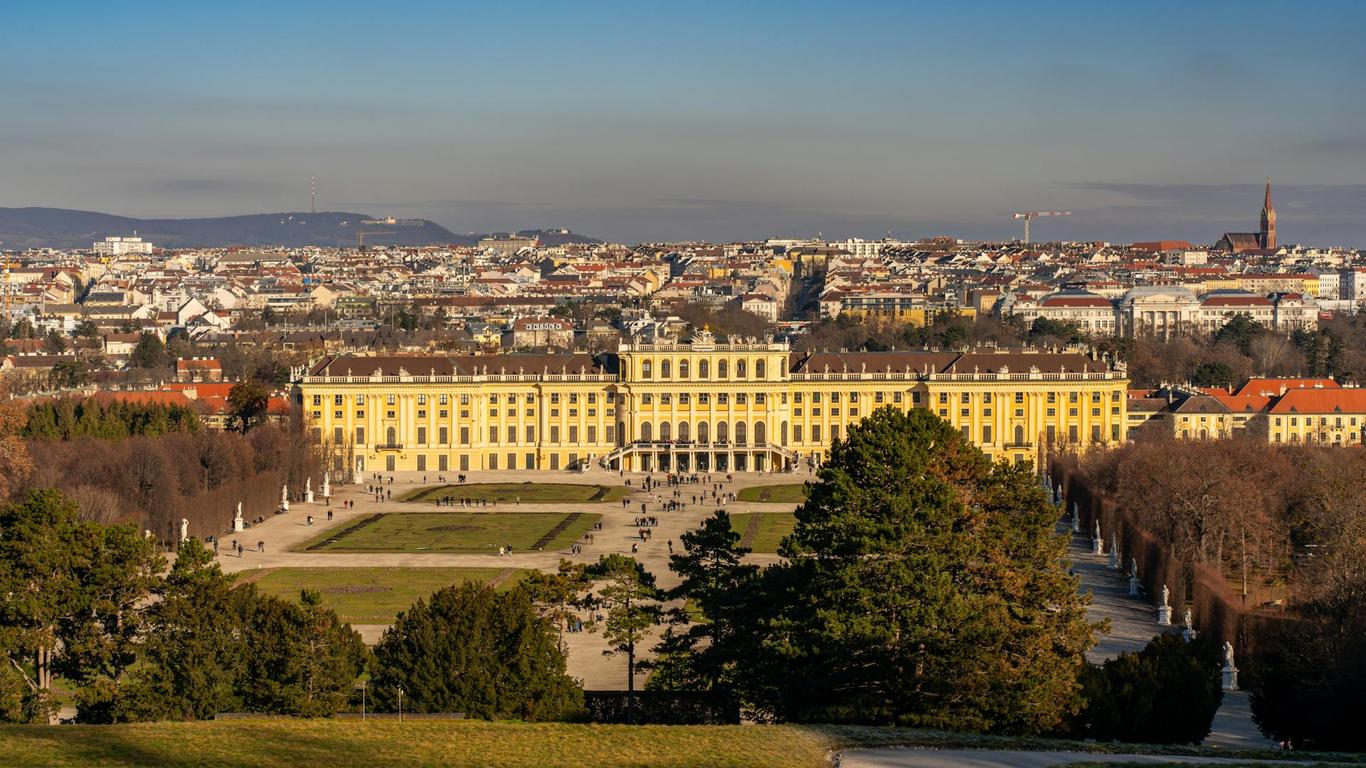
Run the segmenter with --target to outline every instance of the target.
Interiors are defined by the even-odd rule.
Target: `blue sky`
[[[1366,246],[1366,2],[1161,2],[525,3],[287,3],[7,2],[0,38],[0,206],[51,205],[139,216],[192,216],[307,209],[309,175],[318,176],[319,208],[430,218],[461,232],[556,226],[614,239],[738,239],[781,235],[998,237],[1018,232],[1010,210],[1066,208],[1075,215],[1038,223],[1036,235],[1120,240],[1177,237],[1210,242],[1226,229],[1255,229],[1263,178],[1273,175],[1283,240]]]

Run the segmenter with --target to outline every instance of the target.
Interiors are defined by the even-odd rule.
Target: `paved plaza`
[[[660,587],[671,587],[678,581],[668,567],[668,541],[678,546],[681,534],[696,527],[718,507],[715,503],[693,504],[690,497],[712,487],[704,483],[679,486],[684,509],[662,512],[662,502],[673,497],[673,488],[663,487],[646,494],[641,488],[646,475],[593,469],[582,473],[542,471],[465,472],[466,483],[571,483],[614,487],[632,483],[625,508],[620,501],[593,503],[504,503],[471,511],[504,513],[535,512],[602,514],[602,529],[574,555],[568,547],[546,551],[513,551],[510,555],[409,552],[341,553],[301,549],[329,531],[339,531],[374,513],[448,513],[462,508],[419,502],[402,502],[397,499],[419,488],[438,484],[436,473],[408,472],[382,473],[393,500],[378,502],[366,490],[368,477],[359,484],[334,484],[330,508],[318,495],[314,504],[292,502],[288,514],[267,515],[265,521],[239,534],[223,533],[218,562],[229,573],[271,568],[439,567],[555,570],[562,559],[589,563],[608,553],[630,554],[633,544],[639,549],[634,556],[655,575]],[[625,660],[602,655],[605,645],[598,633],[566,633],[569,673],[582,679],[587,689],[625,689]],[[736,473],[729,482],[724,474],[711,474],[712,483],[722,483],[722,494],[753,486],[798,483],[810,479],[810,473]],[[785,512],[796,508],[792,503],[726,502],[723,507],[730,512]],[[635,523],[643,504],[659,521],[648,541],[640,541]],[[377,642],[386,625],[355,625],[367,643]],[[755,553],[748,560],[760,565],[777,561],[777,555]],[[247,548],[240,557],[228,545],[234,538]],[[447,482],[455,480],[457,473],[446,473]],[[346,501],[354,501],[354,509],[343,508]],[[258,542],[264,542],[264,551],[256,551]],[[327,521],[329,508],[334,517]]]

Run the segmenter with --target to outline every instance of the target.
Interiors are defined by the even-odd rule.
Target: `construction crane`
[[[365,251],[365,238],[368,236],[373,237],[383,235],[391,235],[396,233],[393,231],[375,230],[369,231],[364,231],[358,229],[356,233],[357,236],[358,250]]]
[[[1062,216],[1072,215],[1070,211],[1030,211],[1026,212],[1016,212],[1012,214],[1015,219],[1024,219],[1024,237],[1023,241],[1026,245],[1030,243],[1030,222],[1035,218],[1041,217]]]

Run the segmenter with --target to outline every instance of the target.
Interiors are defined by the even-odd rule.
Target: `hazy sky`
[[[1264,177],[1274,176],[1282,241],[1366,245],[1366,2],[927,2],[623,3],[75,2],[5,2],[0,35],[0,206],[45,205],[141,216],[195,216],[308,209],[309,175],[317,174],[320,209],[427,217],[460,232],[559,226],[610,239],[736,239],[782,235],[1003,237],[1019,232],[1010,210],[1069,208],[1074,216],[1037,222],[1036,237],[1215,240],[1224,229],[1255,230]]]

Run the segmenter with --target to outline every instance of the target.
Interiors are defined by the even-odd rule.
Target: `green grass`
[[[363,518],[343,528],[327,532],[302,546],[303,550],[331,552],[423,552],[496,554],[500,546],[510,546],[516,551],[561,549],[578,540],[602,516],[597,514],[501,512],[442,512],[380,513]]]
[[[805,501],[805,484],[781,484],[779,485],[765,485],[748,487],[740,490],[737,494],[737,500],[745,502],[799,504]]]
[[[400,501],[432,504],[438,498],[470,499],[508,504],[523,503],[598,503],[619,501],[630,493],[626,487],[585,484],[524,482],[526,483],[482,483],[430,486],[418,489],[402,496]]]
[[[715,726],[644,726],[462,721],[312,720],[265,718],[98,726],[0,726],[0,763],[35,768],[131,768],[151,765],[168,768],[277,768],[324,765],[330,768],[485,766],[492,768],[696,768],[815,768],[828,766],[832,751],[861,747],[913,745],[945,748],[1071,750],[1094,753],[1190,755],[1264,759],[1335,760],[1360,764],[1362,756],[1093,743],[1051,739],[998,737],[891,728],[775,725]]]
[[[792,532],[795,525],[795,516],[791,513],[736,513],[731,515],[732,529],[740,533],[742,537],[740,545],[748,548],[757,553],[776,553],[783,538]]]
[[[425,598],[440,588],[467,581],[493,582],[501,589],[509,589],[520,581],[525,571],[518,569],[483,568],[434,568],[418,567],[396,568],[360,567],[356,568],[283,568],[244,572],[243,576],[253,582],[261,593],[296,601],[304,588],[319,590],[325,607],[335,609],[342,621],[353,624],[390,624],[399,612],[407,609],[419,598]]]

